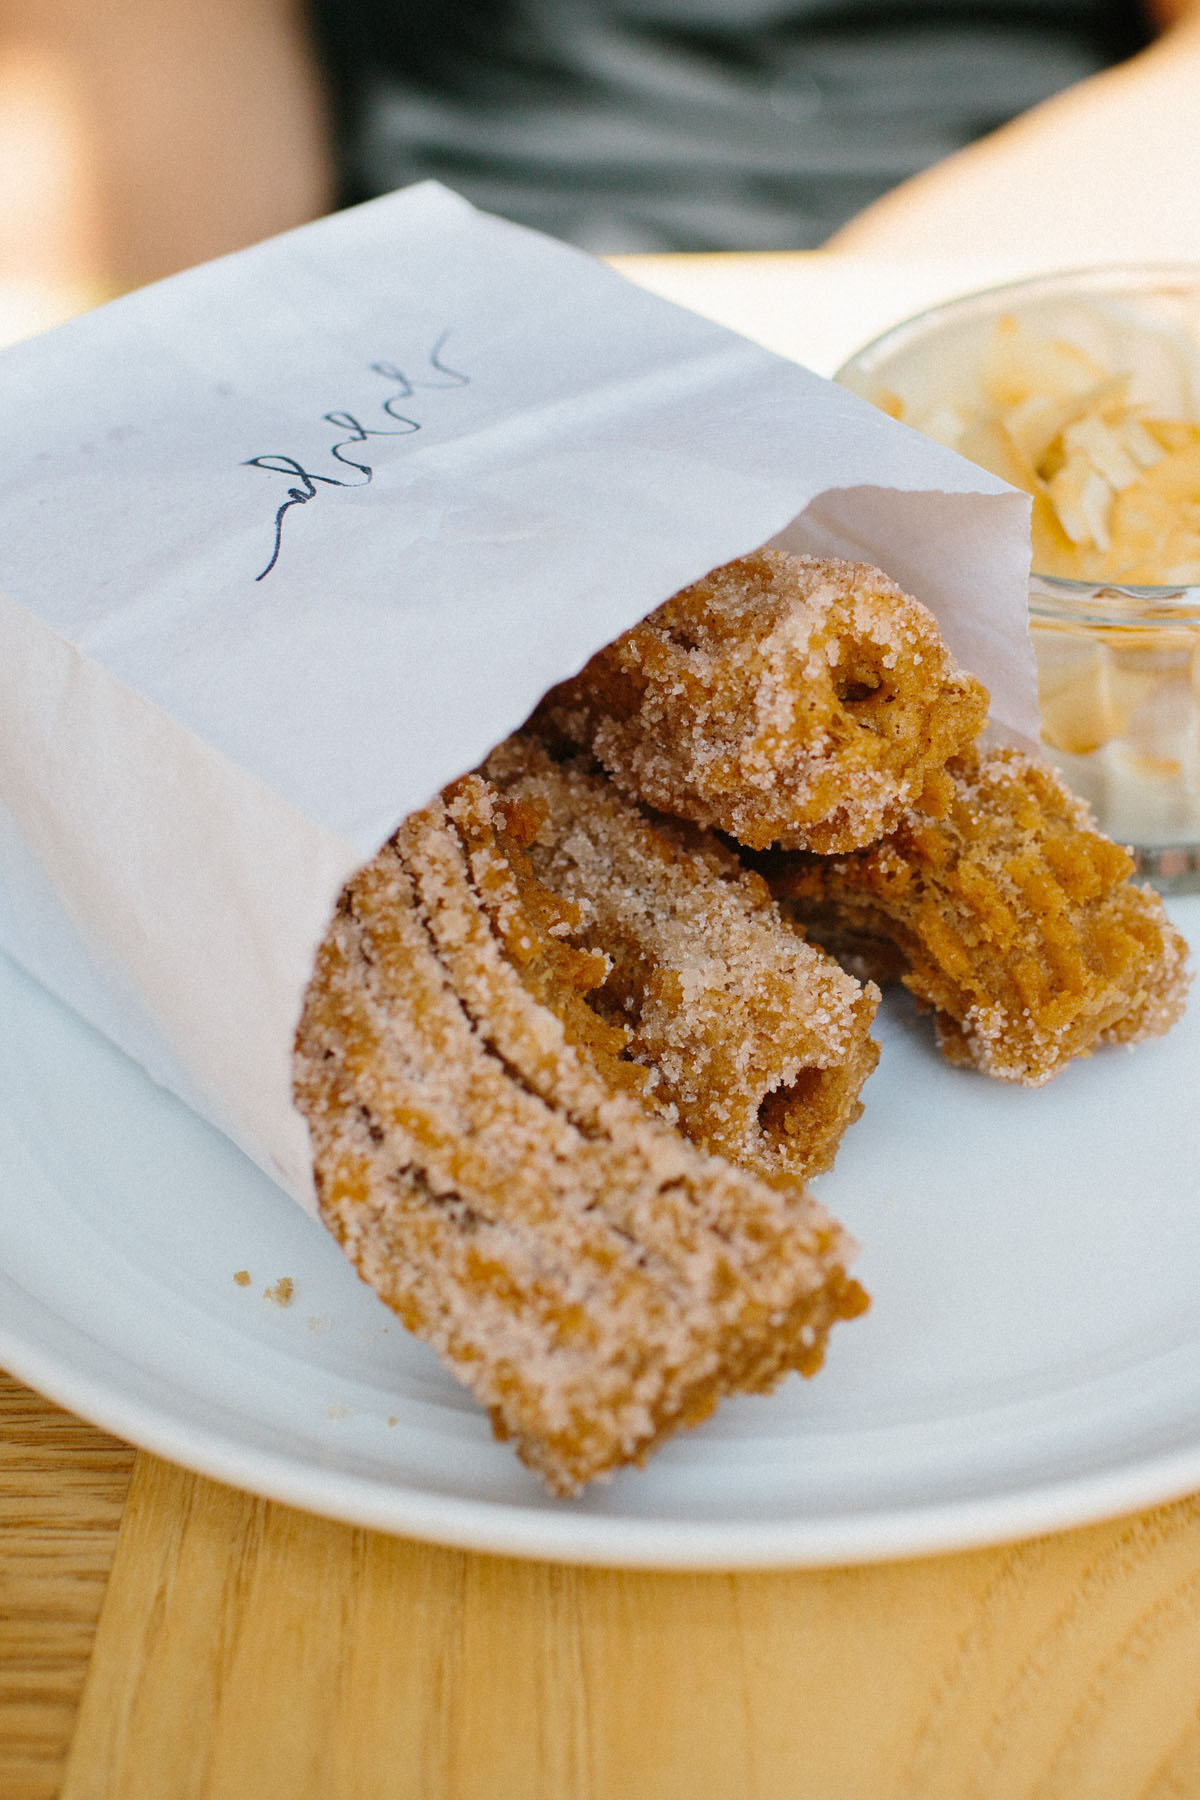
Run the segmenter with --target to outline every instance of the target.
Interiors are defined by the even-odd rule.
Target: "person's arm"
[[[1147,0],[1145,11],[1159,31],[1165,31],[1177,23],[1191,11],[1196,10],[1197,0]]]
[[[329,205],[331,181],[323,98],[297,0],[6,0],[0,15],[0,279],[67,283],[101,292],[142,283],[313,217]]]
[[[1050,266],[1106,260],[1200,259],[1200,0],[1159,0],[1155,10],[1168,29],[1147,50],[1041,104],[1018,119],[893,190],[828,239],[825,248],[850,253],[953,258],[1009,258]]]

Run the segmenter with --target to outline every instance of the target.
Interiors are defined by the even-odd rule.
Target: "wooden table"
[[[128,1448],[0,1376],[0,1795],[9,1800],[477,1800],[1095,1800],[1175,1800],[1200,1794],[1200,1498],[1019,1546],[855,1569],[741,1574],[626,1573],[503,1560],[390,1539],[239,1494]]]

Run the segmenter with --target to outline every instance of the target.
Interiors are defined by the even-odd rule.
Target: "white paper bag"
[[[1028,500],[805,370],[643,292],[587,256],[483,214],[431,183],[368,204],[133,294],[0,356],[0,945],[232,1138],[304,1203],[312,1204],[307,1136],[290,1100],[292,1037],[312,959],[343,881],[410,812],[520,723],[546,688],[682,585],[765,541],[868,558],[933,607],[957,656],[989,685],[1002,728],[1037,736],[1027,632]]]

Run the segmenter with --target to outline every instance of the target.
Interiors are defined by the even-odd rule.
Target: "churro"
[[[954,799],[942,819],[912,811],[879,843],[845,856],[775,855],[761,864],[778,899],[817,941],[881,981],[897,976],[935,1016],[938,1043],[946,1058],[1006,1080],[1038,1087],[1101,1044],[1132,1043],[1166,1032],[1182,1012],[1187,986],[1187,948],[1152,889],[1133,884],[1131,856],[1095,830],[1087,809],[1044,763],[1011,749],[969,754],[951,766]]]
[[[767,1390],[788,1370],[814,1371],[832,1323],[861,1311],[866,1298],[845,1272],[850,1243],[796,1181],[770,1181],[700,1148],[643,1102],[646,1072],[623,1058],[624,1030],[591,1010],[586,996],[603,981],[609,959],[588,947],[577,908],[538,879],[509,823],[510,807],[487,781],[469,776],[409,821],[347,887],[320,952],[296,1041],[296,1096],[310,1127],[320,1210],[360,1273],[489,1409],[494,1429],[559,1494],[644,1457],[669,1432],[706,1416],[724,1392]]]
[[[594,755],[624,791],[663,811],[727,833],[751,848],[779,845],[832,854],[877,840],[911,806],[937,814],[951,799],[945,763],[974,740],[987,714],[987,693],[952,660],[931,614],[878,570],[862,564],[762,550],[718,569],[671,599],[590,660],[580,675],[552,689],[535,716],[539,727]]]
[[[783,921],[763,881],[743,869],[734,854],[710,833],[643,812],[608,780],[575,762],[557,762],[537,740],[518,733],[491,755],[484,770],[510,803],[517,801],[532,870],[553,892],[577,907],[586,941],[611,964],[589,1004],[625,1031],[623,1055],[648,1073],[643,1097],[675,1117],[689,1137],[749,1168],[801,1177],[829,1167],[845,1129],[863,1111],[858,1092],[879,1058],[870,1032],[879,990],[861,984]]]

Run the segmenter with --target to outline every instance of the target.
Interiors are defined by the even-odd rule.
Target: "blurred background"
[[[1021,192],[1014,221],[1004,225],[1005,156],[1029,142],[1045,170],[1047,226],[1073,254],[1075,214],[1145,213],[1148,186],[1188,252],[1197,200],[1173,193],[1198,187],[1200,66],[1195,13],[1172,31],[1178,0],[1151,16],[1134,0],[457,0],[0,0],[0,338],[408,181],[435,176],[484,206],[597,251],[789,251],[833,244],[925,251],[1002,246],[1004,230],[1036,233],[1040,200]],[[1070,104],[1082,94],[1091,110],[1138,108],[1133,126],[1107,127],[1112,153],[1100,165]],[[922,171],[953,171],[961,216]],[[1142,185],[1122,203],[1104,188],[1129,186],[1131,161]],[[1185,84],[1163,104],[1153,98],[1173,77]],[[1164,168],[1163,105],[1175,150]]]

